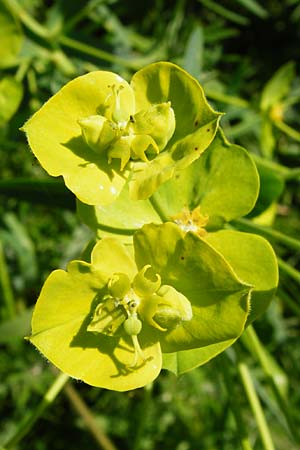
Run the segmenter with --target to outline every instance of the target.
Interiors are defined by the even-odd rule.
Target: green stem
[[[28,70],[30,66],[31,62],[31,58],[27,58],[21,62],[15,75],[16,80],[20,82],[22,82],[22,81]]]
[[[294,95],[284,100],[286,101],[281,102],[281,104],[284,110],[293,105],[300,102],[300,95]]]
[[[282,121],[276,120],[277,121],[273,121],[273,124],[280,130],[293,139],[299,142],[300,142],[300,133],[296,130],[291,127]]]
[[[300,167],[292,168],[287,167],[280,164],[271,160],[261,157],[258,155],[251,153],[251,155],[255,162],[260,165],[271,170],[281,176],[286,180],[291,180],[296,179],[300,177]]]
[[[246,25],[250,22],[248,18],[228,9],[221,5],[220,2],[216,2],[212,0],[200,0],[203,5],[207,8],[211,10],[222,17],[228,20],[241,25]]]
[[[78,12],[71,17],[64,25],[63,27],[64,33],[66,33],[74,28],[79,22],[85,18],[92,9],[91,3],[89,1],[88,3],[78,10]]]
[[[300,317],[300,307],[295,300],[293,300],[287,292],[283,289],[280,289],[279,287],[277,295],[283,302],[287,304],[291,311],[292,311]]]
[[[167,213],[165,213],[165,212],[157,198],[156,194],[153,194],[149,199],[150,202],[152,206],[161,219],[162,222],[166,222],[170,221],[170,219]]]
[[[295,180],[300,178],[300,168],[298,167],[290,169],[289,168],[289,172],[286,176],[285,179],[288,180]]]
[[[299,284],[300,284],[300,272],[289,264],[282,260],[281,258],[277,257],[278,263],[280,270],[287,274],[287,275]]]
[[[256,233],[273,239],[277,242],[283,244],[292,249],[299,251],[300,249],[300,240],[288,236],[276,230],[263,226],[259,225],[248,219],[242,218],[244,219],[237,219],[231,222],[232,224],[237,226],[237,228],[241,228],[252,233]]]
[[[118,450],[113,443],[97,423],[92,413],[84,401],[79,394],[71,384],[67,384],[64,388],[64,392],[68,398],[73,407],[83,420],[91,434],[92,434],[95,440],[99,445],[99,447],[105,450]]]
[[[113,227],[103,224],[98,223],[97,226],[98,229],[103,231],[108,232],[113,234],[117,234],[127,236],[131,236],[139,229],[137,228],[133,229],[125,228],[119,228]]]
[[[74,196],[66,188],[62,180],[48,178],[42,179],[35,179],[23,178],[19,178],[14,178],[6,180],[0,180],[0,194],[10,197],[14,197],[20,200],[30,201],[32,203],[40,203],[49,205],[62,206],[70,208],[75,208]]]
[[[138,420],[134,427],[135,432],[134,435],[134,439],[131,445],[131,450],[138,450],[141,448],[141,444],[144,434],[145,436],[145,431],[149,417],[151,413],[152,399],[152,394],[153,384],[151,383],[144,387],[143,392],[143,397],[141,403],[137,407],[137,416]]]
[[[59,43],[66,47],[94,57],[104,61],[120,65],[129,69],[136,70],[140,69],[142,67],[155,61],[159,61],[163,58],[163,54],[161,46],[156,46],[154,50],[146,55],[136,58],[126,59],[110,53],[103,50],[81,42],[66,36],[59,36]]]
[[[77,41],[66,36],[61,36],[58,41],[64,46],[88,55],[92,56],[101,60],[117,64],[131,69],[135,69],[140,66],[137,62],[130,60],[125,59],[112,54],[100,49],[81,42]]]
[[[52,33],[33,18],[22,6],[18,1],[14,0],[4,0],[4,2],[7,6],[19,19],[31,32],[40,37],[47,40],[52,37]]]
[[[262,407],[256,392],[250,372],[246,364],[241,361],[238,365],[238,371],[253,413],[255,417],[258,428],[261,438],[264,450],[275,450],[273,442]]]
[[[69,379],[69,376],[61,372],[57,377],[54,382],[50,387],[35,410],[25,417],[23,421],[21,421],[15,434],[5,444],[6,449],[10,449],[14,448],[19,441],[30,431],[37,420],[42,416],[44,412],[53,402],[57,396]]]
[[[251,155],[255,162],[260,165],[264,167],[272,170],[272,171],[285,178],[288,177],[291,171],[289,168],[271,160],[264,158],[256,154],[251,153]]]
[[[228,363],[224,355],[220,356],[222,364],[221,362],[220,368],[222,372],[224,384],[226,388],[228,399],[229,404],[233,414],[236,424],[237,432],[240,440],[241,446],[243,450],[251,450],[253,449],[251,445],[247,429],[243,420],[241,406],[236,395],[233,394],[232,390],[234,385],[234,381],[231,375],[228,367]]]
[[[65,75],[70,77],[75,76],[76,72],[76,69],[73,63],[69,57],[58,47],[53,51],[52,50],[50,57],[51,59]]]
[[[255,356],[260,363],[271,386],[280,409],[284,416],[290,432],[295,441],[299,442],[299,435],[289,411],[288,405],[281,391],[281,382],[280,380],[284,374],[277,364],[263,346],[260,341],[253,327],[249,326],[242,335],[241,339],[253,356]]]
[[[231,124],[229,129],[228,130],[229,138],[231,139],[235,139],[249,132],[250,130],[257,129],[260,123],[260,118],[259,116],[256,116],[252,117],[247,120],[245,120],[236,124],[235,125]],[[251,156],[253,156],[253,153],[251,153]]]
[[[270,356],[262,345],[252,325],[250,325],[244,332],[241,337],[242,342],[245,344],[248,349],[252,354],[254,356],[258,359],[264,371],[267,376],[271,376],[273,379],[274,373],[274,367],[271,363]]]
[[[36,75],[36,73],[33,68],[30,68],[27,72],[27,76],[28,86],[30,93],[33,97],[37,94],[38,90],[37,80]]]
[[[7,311],[6,317],[11,318],[15,317],[15,310],[14,297],[7,268],[2,242],[0,240],[0,284],[3,295],[4,302],[6,306],[6,313]]]
[[[245,100],[238,97],[233,96],[225,94],[221,92],[216,91],[205,88],[205,93],[208,98],[227,104],[243,108],[248,108],[250,103]]]

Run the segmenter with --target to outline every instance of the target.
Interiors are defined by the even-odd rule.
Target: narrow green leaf
[[[8,344],[13,343],[17,341],[21,341],[25,338],[23,337],[28,335],[30,331],[30,323],[32,315],[32,307],[24,311],[16,316],[15,318],[5,321],[0,324],[0,344]]]
[[[273,124],[268,115],[266,113],[262,118],[261,128],[260,133],[260,146],[262,155],[267,159],[271,159],[275,150],[276,142],[273,130]]]
[[[232,22],[242,25],[246,25],[249,23],[249,19],[243,15],[237,13],[227,8],[212,0],[199,0],[205,7],[211,10],[222,17]]]
[[[186,46],[183,58],[183,65],[184,69],[188,71],[192,76],[197,77],[201,74],[203,59],[204,35],[202,26],[197,24],[192,30],[189,36]]]
[[[237,0],[237,2],[244,6],[246,8],[254,14],[263,19],[268,17],[269,15],[268,11],[264,8],[261,5],[258,1],[254,0]]]
[[[18,109],[22,99],[23,95],[23,85],[13,77],[7,76],[2,78],[0,82],[0,125],[8,122]]]
[[[5,2],[0,2],[0,32],[1,52],[0,67],[3,68],[9,67],[17,63],[17,57],[21,49],[23,38],[22,31],[18,21],[11,13],[9,9],[5,6]]]
[[[8,240],[6,241],[6,245],[14,250],[18,259],[19,266],[24,279],[30,284],[36,278],[38,270],[37,263],[35,248],[33,242],[27,229],[25,224],[22,223],[14,213],[9,212],[3,215],[3,219],[9,231]]]
[[[74,210],[75,204],[74,196],[66,188],[62,180],[44,179],[20,178],[14,178],[12,179],[4,179],[0,180],[0,194],[7,197],[12,197],[29,202],[35,203],[46,204],[49,206],[62,207]]]
[[[285,64],[278,69],[273,76],[266,84],[262,92],[260,107],[261,107],[262,111],[266,111],[272,106],[276,104],[282,100],[286,97],[291,87],[291,84],[295,76],[295,62],[289,62]]]

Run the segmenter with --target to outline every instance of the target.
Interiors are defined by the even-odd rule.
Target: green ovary
[[[112,276],[107,285],[107,292],[102,297],[94,311],[92,319],[87,328],[87,332],[99,333],[114,337],[127,335],[131,337],[134,350],[134,358],[133,363],[128,367],[136,367],[140,361],[143,365],[146,361],[139,343],[138,335],[143,332],[143,323],[146,323],[152,327],[162,332],[166,332],[178,326],[184,321],[191,320],[192,316],[192,310],[191,305],[185,296],[172,287],[167,285],[161,285],[161,279],[159,274],[155,273],[150,265],[146,265],[139,271],[131,282],[127,275],[120,273],[116,273]]]
[[[100,155],[106,155],[109,164],[114,159],[120,159],[120,170],[123,171],[125,167],[130,160],[140,160],[146,162],[152,159],[164,149],[171,138],[175,130],[175,116],[172,108],[170,102],[152,105],[149,109],[140,111],[128,117],[122,112],[120,98],[121,85],[118,89],[111,85],[112,93],[107,99],[103,109],[103,115],[94,115],[78,120],[81,130],[83,139],[92,150]]]

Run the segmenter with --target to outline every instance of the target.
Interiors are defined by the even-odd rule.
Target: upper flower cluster
[[[163,62],[148,65],[136,73],[129,84],[119,76],[111,72],[97,71],[78,77],[67,84],[27,121],[23,128],[26,133],[30,147],[44,168],[53,176],[63,175],[66,185],[84,203],[91,205],[104,205],[113,202],[119,195],[127,179],[129,179],[130,197],[135,200],[147,198],[153,194],[159,186],[175,174],[195,161],[214,139],[218,126],[220,115],[209,106],[199,83],[186,72],[174,64]]]

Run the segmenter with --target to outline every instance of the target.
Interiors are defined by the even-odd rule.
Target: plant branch
[[[277,242],[283,244],[292,249],[298,251],[300,250],[300,240],[293,238],[282,233],[274,229],[259,225],[248,219],[242,218],[241,219],[237,219],[231,222],[232,224],[237,226],[237,228],[241,228],[246,231],[259,234],[273,239]]]
[[[291,127],[282,121],[278,120],[274,121],[273,122],[273,123],[277,128],[290,137],[295,140],[299,142],[300,142],[300,133],[296,130]]]
[[[34,19],[22,6],[18,1],[14,0],[4,0],[4,2],[7,6],[19,19],[31,32],[40,37],[44,39],[48,40],[53,37],[53,33],[46,28]]]
[[[285,178],[287,181],[291,180],[295,180],[300,179],[300,167],[294,167],[296,168],[291,168]]]
[[[15,315],[15,310],[14,297],[7,268],[2,242],[0,240],[0,284],[3,295],[4,302],[6,307],[6,318],[13,318]]]
[[[118,450],[113,443],[106,434],[102,431],[100,427],[96,422],[94,417],[92,413],[84,401],[79,394],[71,384],[67,384],[64,388],[64,393],[67,397],[76,411],[81,417],[86,425],[86,426],[93,436],[95,440],[103,450]]]
[[[253,153],[251,153],[252,158],[253,158],[256,163],[262,165],[262,166],[271,170],[279,175],[283,176],[285,178],[291,170],[289,168],[274,161],[265,158]]]
[[[158,200],[156,194],[153,194],[149,199],[150,202],[152,206],[161,219],[162,222],[166,222],[170,221],[170,219],[163,209]]]
[[[278,404],[284,416],[290,432],[296,442],[300,441],[299,435],[289,411],[288,405],[285,398],[282,393],[281,379],[283,374],[281,369],[278,367],[276,362],[275,362],[261,343],[253,327],[249,326],[242,335],[241,339],[252,355],[257,358],[263,369],[268,381],[270,384]]]
[[[120,65],[129,69],[135,70],[139,69],[145,65],[156,60],[160,59],[160,53],[156,52],[139,58],[133,59],[126,59],[113,54],[103,50],[81,42],[66,36],[60,36],[59,39],[60,44],[64,46],[101,60]]]
[[[61,372],[56,378],[53,383],[45,394],[41,401],[35,410],[31,411],[20,423],[15,433],[4,445],[6,449],[13,449],[16,445],[31,430],[35,423],[43,414],[46,409],[52,404],[59,393],[68,381],[69,380],[69,376]]]
[[[243,414],[242,416],[241,406],[236,395],[232,395],[232,389],[234,385],[234,380],[233,380],[228,367],[228,363],[223,354],[221,357],[222,363],[220,368],[222,372],[224,384],[227,392],[228,401],[236,423],[236,427],[238,435],[240,440],[241,446],[243,450],[251,450],[253,449],[251,445],[247,429],[243,420]]]
[[[283,302],[287,304],[291,311],[300,316],[300,307],[295,300],[293,300],[287,292],[279,287],[277,295],[280,300],[281,298]]]
[[[264,450],[275,450],[273,442],[267,422],[260,402],[256,392],[250,372],[247,365],[241,361],[238,365],[238,371],[244,388],[253,413],[255,417],[258,428],[261,438]]]
[[[241,98],[225,94],[224,93],[209,89],[205,88],[205,93],[208,98],[227,104],[243,108],[248,108],[249,106],[249,102]]]
[[[300,272],[289,264],[284,261],[279,257],[277,257],[278,263],[280,270],[287,274],[287,275],[295,281],[300,285]]]

